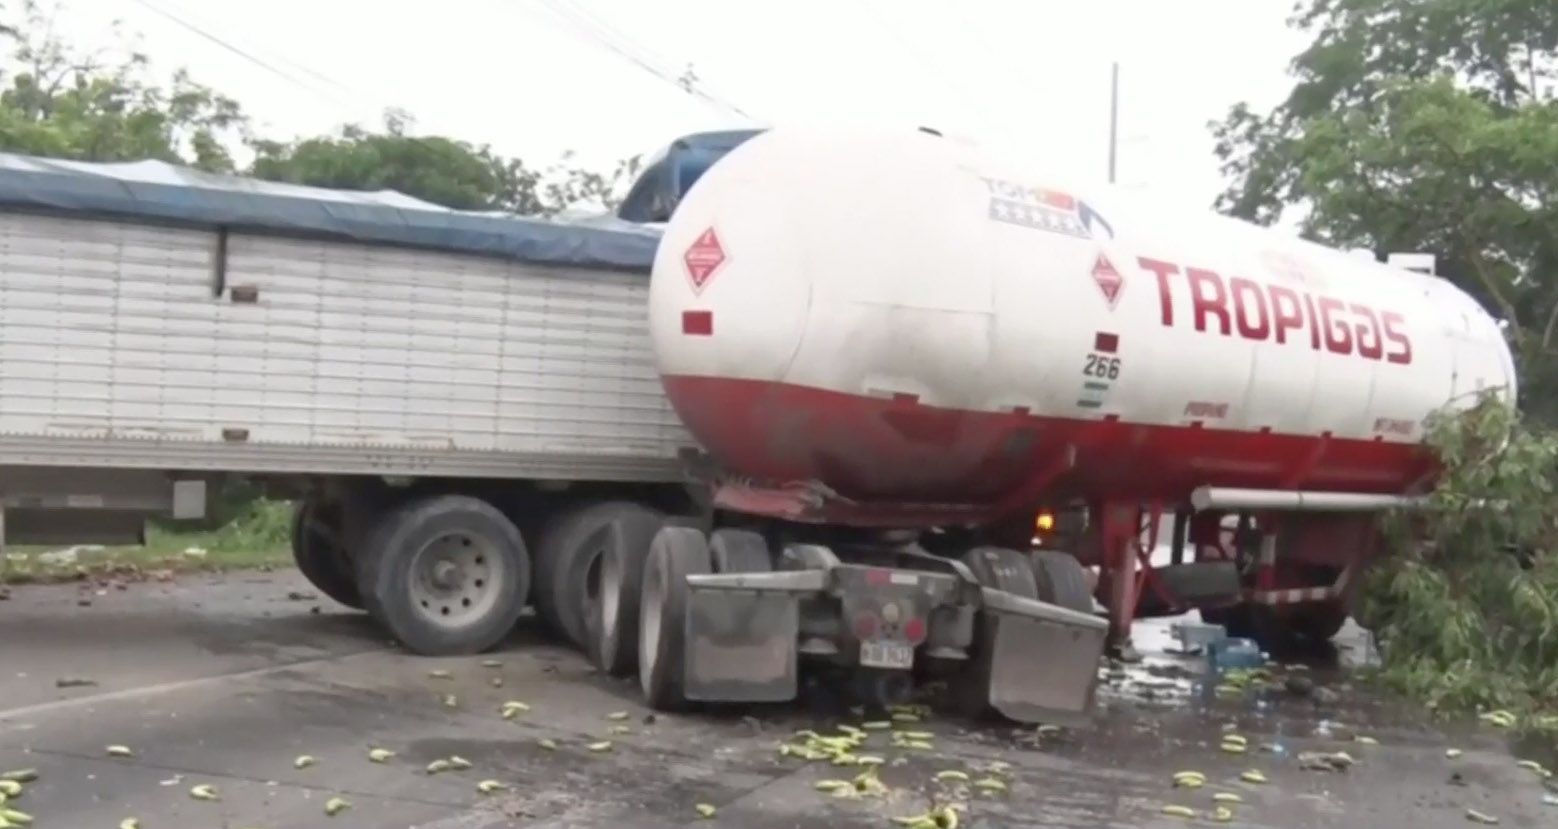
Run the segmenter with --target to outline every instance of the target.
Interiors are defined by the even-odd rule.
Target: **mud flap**
[[[990,705],[1007,718],[1020,722],[1077,725],[1086,722],[1093,713],[1099,666],[1108,630],[1108,620],[984,587],[984,610],[996,628],[989,687]]]
[[[798,689],[797,642],[799,631],[799,594],[783,588],[772,590],[742,589],[742,582],[766,581],[783,582],[792,574],[771,574],[690,576],[687,607],[684,693],[689,700],[732,702],[782,702],[794,699]]]

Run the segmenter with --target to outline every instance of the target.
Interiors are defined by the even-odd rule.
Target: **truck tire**
[[[1295,608],[1290,623],[1295,634],[1317,643],[1327,643],[1338,634],[1351,614],[1346,603],[1338,600],[1303,604]]]
[[[990,685],[992,677],[995,628],[987,613],[981,612],[975,620],[973,651],[962,672],[952,683],[954,705],[960,713],[974,719],[991,719],[999,715],[989,704]],[[1037,580],[1028,556],[1011,549],[992,547],[975,547],[961,558],[980,585],[1005,591],[1025,598],[1039,599]]]
[[[635,516],[643,517],[637,524],[658,527],[660,514],[635,503],[623,501],[608,501],[582,507],[560,517],[543,535],[536,560],[534,604],[540,617],[575,646],[588,651],[591,645],[590,616],[595,612],[600,584],[599,569],[610,534],[606,529],[610,523]],[[617,543],[640,542],[645,554],[653,529],[630,540],[624,532],[616,535]]]
[[[649,706],[657,711],[672,712],[688,708],[684,682],[686,640],[684,623],[689,590],[686,581],[687,575],[711,573],[712,563],[708,540],[701,531],[689,527],[665,526],[656,534],[644,565],[640,611],[638,661],[640,685]]]
[[[334,601],[356,610],[363,610],[364,604],[358,591],[351,560],[346,552],[335,539],[319,527],[316,518],[323,519],[319,502],[313,498],[295,501],[291,531],[291,547],[296,567],[309,583]]]
[[[373,615],[407,649],[420,655],[437,656],[479,653],[495,647],[512,630],[524,606],[530,587],[530,558],[518,529],[502,513],[481,499],[462,495],[441,495],[414,499],[380,515],[357,561],[358,588]]]
[[[1039,600],[1071,610],[1091,615],[1094,611],[1093,593],[1090,587],[1087,572],[1075,557],[1066,553],[1049,550],[1039,550],[1031,553],[1031,562],[1037,591],[1036,596]]]
[[[763,573],[772,571],[773,565],[767,542],[761,534],[748,530],[725,528],[714,531],[710,536],[709,545],[713,573]]]
[[[644,564],[653,540],[666,520],[660,513],[643,508],[633,511],[623,512],[606,525],[607,538],[597,567],[586,571],[586,579],[595,583],[593,591],[597,599],[588,609],[589,650],[591,658],[600,670],[612,676],[626,676],[636,670],[639,613]]]

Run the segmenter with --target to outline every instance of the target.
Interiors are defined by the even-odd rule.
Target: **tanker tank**
[[[1516,375],[1500,326],[1475,300],[1443,279],[1395,268],[1205,211],[1173,209],[1116,188],[1071,182],[1064,162],[1033,170],[923,132],[775,128],[744,142],[704,173],[670,217],[652,272],[650,318],[655,357],[669,400],[692,433],[729,474],[774,484],[811,483],[860,502],[991,504],[1022,494],[1065,456],[1064,472],[1042,482],[1046,495],[1178,500],[1202,486],[1397,494],[1433,468],[1422,444],[1425,417],[1446,404],[1465,406],[1487,389],[1513,401]]]

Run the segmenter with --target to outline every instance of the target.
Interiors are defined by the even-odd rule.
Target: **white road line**
[[[379,647],[364,650],[274,665],[252,670],[142,686],[0,710],[0,723],[33,716],[49,714],[102,704],[185,690],[237,680],[253,679],[318,664],[340,661],[368,654],[388,652],[391,648]]]

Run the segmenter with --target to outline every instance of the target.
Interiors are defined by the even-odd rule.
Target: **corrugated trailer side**
[[[263,473],[360,474],[621,481],[675,481],[677,451],[691,442],[666,402],[650,354],[644,308],[647,283],[641,274],[540,265],[464,253],[54,216],[0,213],[0,460],[3,464]]]

